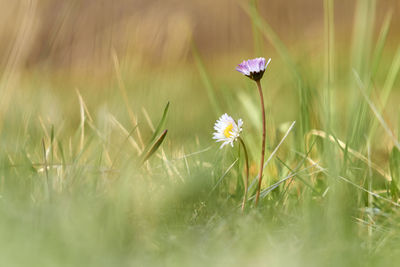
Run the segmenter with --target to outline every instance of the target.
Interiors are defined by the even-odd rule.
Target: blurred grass
[[[43,7],[34,1],[20,7],[24,21],[19,26],[13,48],[5,61],[1,80],[0,137],[0,266],[238,266],[242,265],[279,266],[395,266],[399,255],[399,205],[400,153],[396,146],[399,136],[399,49],[391,31],[397,18],[394,8],[381,18],[379,1],[356,1],[352,45],[341,39],[336,16],[342,12],[336,1],[326,0],[321,7],[322,45],[307,47],[307,40],[292,43],[285,41],[285,32],[277,31],[263,13],[264,2],[251,1],[236,6],[250,22],[254,39],[247,41],[252,45],[218,56],[210,56],[195,31],[191,31],[186,16],[181,14],[172,21],[169,36],[174,36],[156,57],[161,64],[146,62],[146,47],[159,39],[146,40],[128,49],[103,45],[110,65],[95,64],[88,59],[82,68],[73,64],[66,68],[44,62],[32,66],[31,36],[35,30],[34,14]],[[253,83],[234,71],[235,64],[261,51],[273,59],[262,81],[267,105],[267,158],[273,153],[294,120],[297,122],[266,166],[261,205],[254,209],[250,200],[245,215],[241,214],[243,159],[238,147],[219,150],[211,139],[212,125],[221,111],[244,120],[243,137],[249,148],[251,178],[256,178],[260,135],[259,101]],[[138,27],[136,34],[150,34],[157,24],[144,21]],[[137,164],[145,151],[153,152],[142,167]],[[65,44],[60,33],[53,31],[54,43]],[[157,140],[165,128],[169,133],[158,148]],[[155,29],[154,37],[164,36]],[[71,61],[83,59],[75,55]]]

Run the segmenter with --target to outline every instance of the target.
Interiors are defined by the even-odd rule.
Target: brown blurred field
[[[220,0],[216,1],[204,0],[166,0],[162,1],[146,0],[120,0],[116,1],[94,0],[81,1],[77,0],[30,0],[20,1],[0,0],[0,65],[3,70],[11,62],[23,70],[48,68],[59,70],[78,72],[107,72],[112,66],[111,53],[115,50],[118,55],[136,66],[143,66],[157,67],[161,65],[170,66],[190,61],[191,40],[194,41],[203,56],[210,60],[217,60],[229,56],[233,63],[244,56],[253,55],[257,45],[253,41],[254,28],[249,18],[238,4],[247,1]],[[287,46],[296,52],[307,53],[323,48],[324,13],[322,0],[294,0],[288,1],[271,0],[258,2],[259,11]],[[335,38],[344,44],[351,42],[356,0],[339,0],[335,2]],[[377,10],[376,25],[378,29],[385,14],[393,12],[392,26],[389,35],[390,41],[398,41],[400,34],[400,19],[397,15],[400,11],[400,2],[396,0],[376,1]],[[272,49],[267,42],[262,48],[268,55]],[[15,62],[11,57],[18,57]]]
[[[36,110],[37,105],[44,109],[37,113],[58,114],[55,110],[70,110],[68,121],[79,118],[75,88],[80,90],[90,109],[96,110],[103,105],[120,108],[121,98],[119,88],[122,82],[127,89],[129,102],[135,113],[141,113],[142,106],[152,110],[161,110],[167,101],[187,104],[191,109],[185,113],[173,113],[172,120],[174,127],[204,119],[203,109],[210,107],[210,101],[207,97],[206,83],[194,61],[193,48],[197,49],[222,107],[227,108],[236,97],[235,83],[242,79],[234,70],[237,63],[244,59],[256,56],[273,57],[267,97],[275,102],[271,109],[277,121],[288,121],[297,116],[295,106],[299,105],[296,83],[289,82],[291,75],[287,64],[277,49],[254,24],[244,8],[255,1],[203,0],[179,1],[145,1],[121,0],[117,1],[41,0],[14,1],[0,0],[0,27],[1,113],[6,114],[9,106],[23,106],[29,110]],[[357,1],[335,0],[334,5],[334,66],[336,70],[335,83],[338,121],[347,121],[351,109],[347,105],[350,100],[349,75],[353,66],[362,74],[370,63],[374,47],[384,23],[384,19],[391,15],[390,27],[375,81],[378,91],[385,81],[400,39],[400,2],[395,0],[379,1]],[[303,79],[314,90],[309,101],[316,106],[324,86],[323,67],[326,61],[326,38],[324,0],[298,0],[288,1],[256,1],[258,11],[281,40],[291,57],[302,71]],[[398,90],[397,79],[386,109],[386,116],[396,125]],[[315,111],[310,114],[313,128],[321,128]],[[37,96],[37,103],[31,101],[29,109],[27,100],[30,94]],[[191,125],[193,131],[197,132],[201,126]],[[223,95],[232,97],[225,101]],[[42,96],[48,96],[50,101]]]

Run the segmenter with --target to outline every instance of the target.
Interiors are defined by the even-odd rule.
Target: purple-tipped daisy
[[[261,79],[267,67],[271,60],[270,58],[266,63],[266,59],[262,57],[259,58],[251,59],[243,62],[239,64],[236,68],[236,70],[255,81],[257,81]]]

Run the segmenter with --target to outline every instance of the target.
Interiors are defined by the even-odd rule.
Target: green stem
[[[261,157],[261,160],[259,173],[258,178],[259,178],[258,182],[258,186],[256,195],[255,206],[259,205],[258,204],[261,189],[261,185],[263,172],[264,159],[265,153],[265,146],[266,132],[266,128],[265,109],[264,100],[261,85],[260,80],[256,81],[260,97],[261,102],[262,118],[262,125],[263,129],[262,138]]]
[[[245,208],[245,204],[247,201],[248,183],[249,177],[249,165],[248,154],[245,143],[244,142],[241,137],[238,138],[243,148],[245,157],[246,173],[246,177],[244,180],[244,193],[242,205],[242,211],[243,213]]]

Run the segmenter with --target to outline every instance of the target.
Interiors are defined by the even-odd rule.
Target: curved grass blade
[[[161,131],[165,126],[167,116],[169,108],[170,102],[168,102],[165,107],[163,113],[162,117],[153,134],[150,140],[143,151],[143,153],[147,153],[145,152],[150,151],[149,149],[160,133]]]
[[[219,178],[217,182],[212,189],[209,194],[211,194],[218,186],[224,178],[234,166],[237,162],[239,159],[237,158],[226,170],[223,175]]]
[[[124,146],[132,135],[136,130],[138,126],[139,125],[135,125],[135,127],[130,131],[128,135],[125,139],[120,146],[116,155],[113,161],[112,162],[110,169],[113,169],[114,165],[118,158],[121,153],[122,150]]]
[[[167,134],[168,130],[166,128],[162,133],[156,140],[147,153],[146,152],[142,158],[141,163],[143,163],[149,159],[158,149],[164,140]]]

